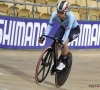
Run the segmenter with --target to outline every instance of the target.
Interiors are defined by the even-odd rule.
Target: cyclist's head
[[[62,1],[58,3],[57,6],[57,13],[59,13],[63,14],[67,12],[68,10],[68,3],[66,1]]]

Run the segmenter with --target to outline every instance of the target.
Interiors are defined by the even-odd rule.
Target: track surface
[[[35,81],[34,76],[35,78],[35,70],[37,62],[38,59],[42,51],[31,50],[10,50],[0,49],[0,90],[52,90],[50,89],[55,90],[100,90],[100,51],[99,49],[91,50],[71,50],[70,52],[72,53],[73,57],[73,63],[72,67],[71,72],[67,81],[62,87],[58,88],[56,88],[54,78],[54,76],[52,76],[49,74],[44,83],[40,85],[36,84]],[[92,87],[88,85],[98,85],[98,87],[96,86]]]

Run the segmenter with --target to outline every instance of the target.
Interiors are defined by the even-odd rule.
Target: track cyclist
[[[47,29],[43,34],[43,35],[47,35],[51,32],[50,31],[54,32],[51,30],[55,22],[55,21],[59,22],[60,26],[56,32],[54,36],[55,37],[61,39],[62,39],[62,43],[60,44],[56,44],[57,48],[56,47],[56,52],[58,55],[58,46],[60,46],[61,50],[62,61],[60,62],[56,68],[58,70],[63,70],[65,67],[67,61],[65,60],[67,60],[68,48],[68,43],[75,39],[79,36],[80,32],[80,28],[75,16],[74,15],[74,14],[69,11],[69,6],[68,2],[64,1],[62,1],[58,3],[57,6],[57,10],[54,12],[53,12],[51,17],[49,21],[49,23]],[[39,43],[42,43],[44,39],[44,38],[42,35],[40,39],[39,37]],[[52,73],[54,73],[53,69],[51,69],[52,71]]]

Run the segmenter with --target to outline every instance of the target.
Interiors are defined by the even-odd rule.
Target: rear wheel
[[[66,66],[66,68],[61,71],[57,72],[56,71],[55,78],[55,83],[57,87],[59,87],[63,85],[66,81],[68,78],[69,74],[71,70],[72,64],[72,55],[69,51],[68,54],[68,58]]]
[[[53,48],[49,47],[45,49],[42,53],[39,59],[36,67],[35,78],[37,84],[41,84],[46,78],[50,70],[52,62],[52,49]]]

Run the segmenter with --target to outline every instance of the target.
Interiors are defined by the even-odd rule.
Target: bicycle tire
[[[64,72],[64,70],[59,72],[56,72],[55,77],[55,84],[57,88],[58,86],[58,88],[62,86],[66,81],[67,80],[71,70],[72,64],[72,55],[69,51],[68,54],[68,58],[70,59],[69,62],[70,60],[69,65],[67,71]],[[61,78],[62,81],[60,81],[60,79]],[[59,78],[58,80],[58,76]],[[60,77],[59,76],[60,76],[62,77]],[[65,80],[63,80],[63,79],[64,79]]]
[[[36,67],[35,78],[37,84],[39,84],[43,83],[47,76],[50,70],[52,62],[52,48],[51,47],[47,47],[42,53],[39,59]],[[44,72],[43,70],[43,75],[41,79],[40,80],[38,75],[42,72],[42,69],[45,70],[45,68],[48,67],[46,74],[44,76],[45,71]],[[41,65],[42,67],[39,72],[39,67]],[[46,56],[43,55],[47,54],[46,55]],[[49,57],[49,58],[48,59],[48,57]],[[44,58],[44,59],[43,60],[43,58]],[[46,58],[47,58],[47,59],[46,60]]]

